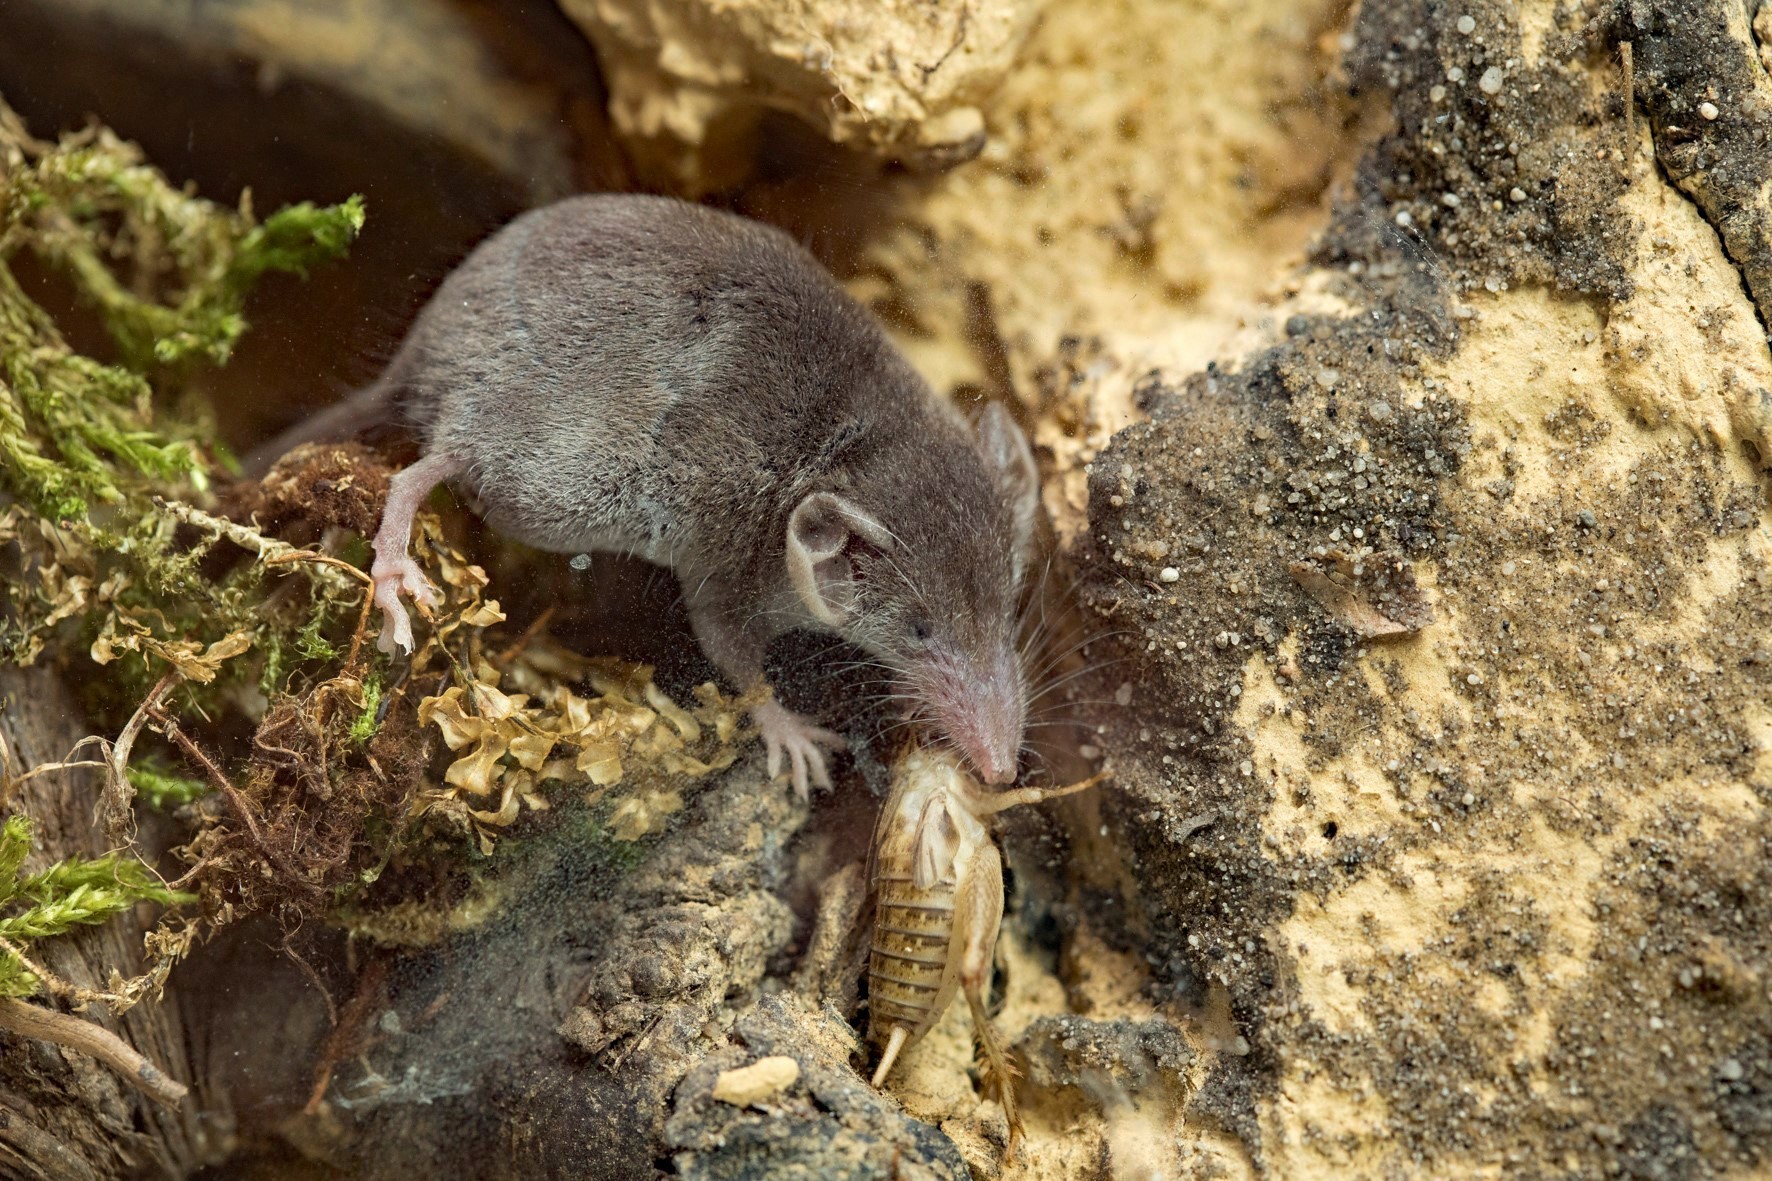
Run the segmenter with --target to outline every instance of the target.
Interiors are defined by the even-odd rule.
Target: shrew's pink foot
[[[845,744],[840,735],[816,725],[803,716],[785,708],[772,698],[751,710],[766,745],[768,774],[773,778],[780,775],[784,750],[791,764],[791,778],[797,794],[803,802],[810,798],[809,780],[828,790],[832,786],[825,761],[824,748],[839,748]]]
[[[375,603],[383,611],[383,625],[378,642],[378,649],[386,654],[410,653],[415,645],[408,611],[401,601],[402,593],[428,608],[439,602],[437,593],[410,555],[402,554],[398,558],[388,559],[378,556],[370,569],[375,586]]]
[[[424,606],[435,606],[439,598],[410,555],[408,547],[415,514],[425,498],[438,483],[460,472],[463,466],[450,455],[432,453],[391,477],[382,520],[373,543],[376,557],[370,571],[375,587],[374,601],[385,614],[378,647],[383,653],[410,653],[414,646],[409,615],[400,600],[402,593]]]

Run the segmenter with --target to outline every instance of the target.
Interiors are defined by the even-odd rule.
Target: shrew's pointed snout
[[[1000,785],[1014,781],[1018,768],[1025,718],[1025,703],[1020,670],[1011,654],[956,676],[944,685],[937,711],[945,730],[985,784]]]

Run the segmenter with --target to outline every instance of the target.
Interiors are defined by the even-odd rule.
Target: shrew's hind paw
[[[386,560],[378,557],[372,567],[371,573],[375,586],[375,603],[383,613],[383,626],[378,642],[378,649],[386,654],[410,653],[415,645],[408,611],[401,599],[403,594],[424,606],[432,607],[439,601],[438,595],[414,560],[407,554],[396,559]]]

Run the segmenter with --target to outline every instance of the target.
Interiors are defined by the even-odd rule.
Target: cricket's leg
[[[1013,1070],[1001,1041],[989,1017],[986,1002],[1003,910],[1002,871],[1001,857],[994,845],[987,843],[977,850],[956,891],[954,939],[961,943],[960,986],[970,1010],[976,1034],[985,1054],[987,1079],[995,1085],[1009,1128],[1005,1160],[1013,1160],[1022,1129],[1016,1106]]]
[[[1076,793],[1091,787],[1108,778],[1108,772],[1102,772],[1078,783],[1060,787],[1035,787],[974,793],[974,811],[981,815],[993,814],[1011,807],[1035,803]]]

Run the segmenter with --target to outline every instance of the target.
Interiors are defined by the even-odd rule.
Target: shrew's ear
[[[868,546],[887,551],[896,544],[892,534],[879,521],[842,496],[828,492],[814,492],[802,499],[790,516],[787,531],[786,558],[790,582],[813,617],[830,628],[840,628],[853,612],[856,595],[854,558],[858,547]]]
[[[976,424],[980,447],[995,487],[1011,511],[1014,528],[1014,549],[1019,569],[1032,555],[1034,531],[1039,505],[1039,478],[1038,469],[1026,437],[1001,405],[993,402],[986,406]]]

